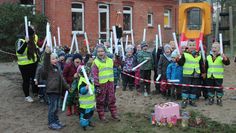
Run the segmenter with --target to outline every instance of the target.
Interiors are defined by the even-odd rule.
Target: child
[[[172,52],[176,49],[175,44],[175,42],[174,41],[170,41],[169,43],[171,48],[171,52]]]
[[[65,63],[65,54],[62,50],[58,55],[59,61],[58,62],[60,66],[62,71],[63,71]]]
[[[183,66],[183,84],[199,85],[201,82],[200,77],[202,72],[203,73],[204,73],[202,63],[203,65],[203,60],[202,62],[201,57],[199,54],[196,50],[196,42],[192,40],[189,40],[187,44],[188,49],[184,52],[179,60],[177,59],[178,64],[181,66]],[[182,107],[185,108],[187,107],[188,101],[189,99],[189,104],[192,106],[197,107],[196,102],[195,104],[196,99],[196,95],[198,90],[198,88],[194,87],[183,87],[182,90]]]
[[[229,65],[230,63],[230,62],[229,58],[224,55],[225,54],[220,55],[220,45],[218,42],[214,42],[212,45],[212,52],[211,54],[207,56],[206,63],[207,76],[206,83],[209,86],[216,86],[221,87],[223,83],[224,73],[224,65]],[[210,88],[208,91],[209,101],[209,105],[212,105],[214,102],[214,98],[215,94],[217,98],[217,105],[222,106],[222,101],[223,91],[223,87],[222,89],[218,89]]]
[[[97,57],[96,57],[92,66],[92,75],[94,79],[94,83],[96,87],[97,96],[96,97],[96,105],[98,114],[101,121],[107,123],[108,121],[105,117],[104,109],[106,96],[108,96],[108,106],[111,113],[112,118],[115,120],[119,121],[120,119],[118,118],[116,104],[115,106],[116,100],[114,90],[114,84],[113,65],[113,60],[107,57],[105,53],[105,47],[102,45],[97,45],[96,49]]]
[[[160,79],[161,81],[166,82],[166,71],[167,67],[171,62],[171,50],[172,50],[170,45],[168,44],[167,43],[164,47],[164,51],[163,55],[161,55],[158,63],[158,67],[157,71],[158,77],[159,75],[161,76]],[[160,89],[163,95],[167,94],[165,93],[168,92],[168,87],[170,87],[166,84],[164,84],[162,85],[161,83],[160,88]]]
[[[74,54],[72,60],[72,62],[68,64],[65,65],[63,72],[63,77],[64,77],[66,81],[70,86],[71,87],[73,80],[74,79],[78,78],[78,76],[76,72],[77,71],[77,67],[82,64],[82,56],[79,54]],[[74,114],[76,115],[78,114],[77,109],[76,100],[77,102],[76,96],[77,98],[76,93],[77,95],[76,91],[73,91],[73,93],[70,93],[67,100],[67,116],[71,116],[72,114],[72,105],[74,108]]]
[[[148,62],[147,62],[140,67],[140,77],[144,79],[150,80],[151,78],[151,71],[153,68],[153,64],[152,53],[148,51],[148,44],[146,42],[142,42],[141,45],[142,51],[139,52],[137,56],[137,58],[138,64],[146,60],[148,60]],[[141,89],[144,94],[144,96],[148,96],[149,93],[150,95],[150,83],[148,82],[140,81]]]
[[[176,58],[178,55],[177,50],[174,50],[171,55],[172,61],[168,66],[167,68],[166,75],[167,81],[172,80],[178,80],[180,81],[176,83],[182,83],[183,71],[183,67],[178,65],[176,62]],[[181,94],[180,86],[179,88],[178,86],[176,87],[177,91],[176,94],[177,98],[179,98]]]
[[[89,88],[88,84],[87,84],[82,71],[81,67],[79,66],[77,70],[77,73],[78,71],[80,77],[78,83],[79,101],[79,105],[80,105],[79,109],[80,115],[80,124],[83,128],[85,131],[88,127],[88,126],[92,127],[96,126],[91,122],[91,119],[94,113],[96,101],[95,103],[95,93],[94,89],[95,89],[94,85],[91,81],[91,77],[89,77],[90,82],[91,86],[90,86],[92,90],[93,94],[91,96],[89,93]],[[90,72],[89,67],[85,67],[85,69],[88,77]]]
[[[46,93],[46,81],[42,79],[42,76],[41,76],[43,69],[43,64],[41,64],[39,63],[37,67],[37,68],[34,80],[35,81],[35,85],[37,85],[39,89],[39,98],[41,103],[46,102],[44,103],[48,103],[48,99]]]
[[[64,80],[62,76],[58,65],[57,66],[58,58],[57,60],[57,55],[54,53],[51,54],[50,48],[48,47],[46,47],[44,61],[44,68],[42,74],[42,78],[47,81],[46,82],[47,89],[46,87],[46,92],[48,96],[49,103],[48,114],[48,120],[49,128],[54,130],[58,130],[64,127],[65,125],[62,124],[59,119],[57,114],[59,105],[60,97],[63,88],[68,89],[69,89],[69,87]]]
[[[133,47],[128,47],[128,45],[125,51],[126,51],[126,56],[125,60],[122,64],[123,68],[122,66],[123,71],[134,76],[135,73],[132,70],[134,62],[133,49]],[[124,74],[122,74],[122,81],[123,87],[123,91],[126,91],[126,87],[129,86],[129,90],[133,91],[134,85],[134,78]]]

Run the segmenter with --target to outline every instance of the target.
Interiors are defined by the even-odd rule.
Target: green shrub
[[[6,3],[4,3],[0,5],[0,49],[6,51],[13,53],[15,53],[15,43],[17,39],[19,34],[24,35],[23,33],[24,31],[24,16],[27,16],[28,18],[28,22],[29,20],[34,27],[35,27],[37,34],[38,35],[40,39],[44,38],[46,30],[46,26],[47,18],[41,14],[37,13],[34,16],[32,13],[32,8],[27,7],[23,7],[18,4]],[[0,54],[1,58],[5,58],[1,56],[5,56],[8,57],[5,54],[1,53]]]

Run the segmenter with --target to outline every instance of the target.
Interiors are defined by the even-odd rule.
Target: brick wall
[[[142,40],[143,32],[144,27],[147,29],[146,40],[149,42],[153,42],[155,39],[155,35],[157,32],[157,25],[160,24],[162,25],[162,31],[163,43],[169,42],[172,38],[172,32],[177,30],[177,14],[176,16],[177,11],[178,1],[176,0],[144,0],[127,0],[45,0],[45,13],[48,18],[51,25],[52,33],[54,37],[54,34],[57,38],[57,27],[59,26],[61,30],[61,43],[65,45],[70,45],[72,36],[71,35],[72,25],[71,2],[84,2],[84,20],[85,24],[84,28],[88,35],[89,40],[91,43],[91,45],[94,45],[99,37],[98,32],[98,4],[104,3],[109,4],[109,20],[110,26],[109,24],[110,30],[114,24],[115,25],[118,10],[122,11],[124,6],[131,6],[133,14],[132,13],[133,21],[134,39],[137,43]],[[166,8],[171,9],[172,13],[172,24],[170,29],[163,28],[164,18],[164,9]],[[154,22],[153,27],[147,27],[147,15],[149,12],[153,13],[153,20]],[[36,0],[36,10],[42,13],[42,0]],[[83,41],[83,35],[78,35],[78,41],[81,42]],[[123,26],[123,16],[122,14],[119,23]],[[129,35],[129,41],[131,41],[131,37]],[[10,0],[15,2],[18,0]],[[0,4],[3,0],[0,0]]]

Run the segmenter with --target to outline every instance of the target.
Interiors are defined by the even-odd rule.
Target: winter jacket
[[[68,84],[71,86],[72,83],[74,78],[74,74],[76,73],[77,69],[73,63],[68,63],[70,64],[66,64],[64,67],[63,72],[63,76]]]
[[[124,62],[122,62],[122,65],[123,71],[130,72],[131,72],[134,64],[134,56],[130,56],[132,57],[126,57]]]
[[[147,51],[141,51],[137,53],[137,58],[138,64],[139,64],[146,60],[146,58],[150,58],[151,59],[140,67],[140,70],[152,70],[153,68],[153,62],[152,53]]]
[[[158,75],[161,74],[161,78],[162,80],[166,80],[166,72],[168,65],[172,62],[170,61],[163,55],[161,55],[158,63],[157,73]]]
[[[180,80],[179,84],[180,83],[182,82],[183,72],[183,67],[178,65],[177,63],[173,62],[169,64],[167,68],[166,75],[167,80]]]
[[[42,77],[45,81],[46,79],[46,92],[49,93],[61,94],[62,93],[62,89],[69,89],[69,87],[66,83],[64,79],[61,74],[61,72],[58,65],[55,65],[57,66],[51,64],[50,61],[50,53],[45,53],[44,60],[44,64],[43,66]]]

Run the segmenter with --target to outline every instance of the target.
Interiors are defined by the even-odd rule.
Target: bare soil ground
[[[34,103],[28,103],[24,102],[24,97],[21,85],[22,81],[21,76],[16,63],[0,63],[0,104],[0,133],[51,133],[55,132],[48,129],[47,124],[47,106],[41,103],[36,99]],[[96,111],[94,117],[94,119],[96,126],[94,130],[88,132],[113,132],[159,132],[171,132],[171,130],[165,129],[156,128],[151,127],[147,118],[148,117],[155,104],[168,101],[159,95],[153,95],[148,97],[140,96],[134,91],[133,92],[129,91],[122,92],[119,88],[116,95],[117,97],[117,105],[120,117],[121,117],[121,122],[115,122],[111,120],[108,124],[104,124],[99,122]],[[236,101],[231,99],[231,97],[236,96],[236,90],[225,90],[225,95],[223,99],[223,108],[216,105],[211,106],[205,105],[206,101],[202,98],[197,102],[198,106],[197,108],[188,107],[188,109],[200,111],[204,115],[218,122],[223,123],[232,124],[236,124]],[[64,112],[59,112],[59,116],[62,122],[66,123],[68,125],[63,129],[59,131],[65,133],[70,133],[83,132],[79,125],[79,120],[78,116],[73,116],[67,117]],[[236,63],[232,62],[231,61],[231,65],[226,67],[224,83],[224,86],[229,87],[236,87]],[[108,112],[107,116],[110,120],[110,115]],[[154,89],[153,84],[151,89]]]

